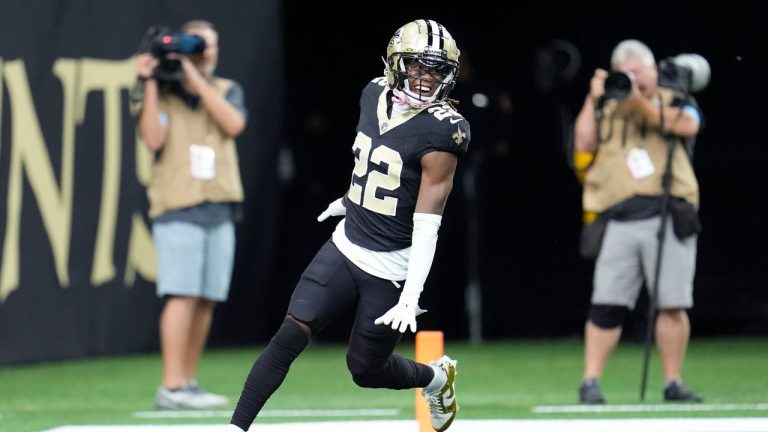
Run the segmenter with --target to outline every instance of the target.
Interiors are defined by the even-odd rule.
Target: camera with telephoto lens
[[[702,90],[708,85],[711,74],[709,63],[701,56],[697,54],[682,54],[661,60],[658,64],[658,86],[671,89],[686,95]],[[621,101],[629,95],[632,89],[632,82],[629,76],[625,73],[613,70],[606,78],[604,84],[605,93],[604,98]]]
[[[173,82],[180,81],[183,77],[183,69],[180,60],[167,57],[173,53],[188,55],[201,53],[205,50],[206,46],[205,40],[200,36],[183,33],[173,32],[168,27],[162,26],[154,26],[149,28],[143,37],[139,51],[145,53],[150,53],[160,61],[154,72],[154,78],[161,82]]]
[[[614,99],[618,101],[624,100],[632,91],[632,81],[628,74],[622,72],[614,71],[609,73],[604,82],[604,99]]]
[[[686,53],[664,59],[659,62],[658,67],[659,86],[672,89],[686,95],[697,92],[705,88],[709,83],[711,72],[709,64],[705,58],[697,54]]]

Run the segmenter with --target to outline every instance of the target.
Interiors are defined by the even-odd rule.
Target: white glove
[[[228,424],[225,432],[244,432],[242,429],[237,426],[233,424]]]
[[[416,317],[427,311],[422,309],[418,305],[419,292],[414,296],[408,296],[404,291],[400,297],[398,304],[393,307],[383,315],[375,320],[373,324],[380,325],[391,325],[392,330],[398,330],[402,333],[405,333],[406,329],[410,328],[411,332],[415,333],[417,329]]]
[[[344,196],[330,203],[326,209],[317,217],[317,221],[321,222],[325,220],[330,216],[344,216],[346,213],[346,208],[344,204]]]
[[[383,315],[375,320],[374,324],[391,325],[392,330],[398,330],[403,334],[408,327],[415,333],[417,328],[416,317],[426,311],[418,307],[418,301],[425,282],[432,264],[436,248],[437,236],[442,216],[434,214],[413,213],[414,225],[408,270],[406,281],[397,304]]]

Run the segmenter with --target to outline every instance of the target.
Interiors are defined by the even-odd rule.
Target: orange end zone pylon
[[[415,360],[420,363],[425,364],[438,359],[444,355],[444,337],[442,331],[418,331],[415,337]],[[417,421],[419,425],[419,432],[434,432],[429,419],[429,410],[426,402],[421,395],[421,388],[417,388],[415,398],[415,413]]]

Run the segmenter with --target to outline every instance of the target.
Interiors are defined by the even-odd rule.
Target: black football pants
[[[287,314],[294,319],[307,325],[315,336],[342,313],[354,308],[355,316],[346,358],[348,368],[355,383],[362,387],[400,389],[426,387],[434,376],[431,368],[394,353],[402,334],[386,325],[374,325],[374,320],[385,313],[398,302],[400,291],[393,282],[369,275],[350,262],[329,239],[319,251],[303,273],[292,295]],[[308,339],[297,323],[288,317],[254,364],[246,380],[243,391],[231,422],[246,430],[271,395],[282,383],[291,364],[306,346]]]
[[[414,361],[392,353],[403,335],[387,326],[374,324],[375,319],[384,314],[399,301],[400,290],[390,281],[376,277],[364,272],[348,260],[329,239],[318,252],[303,274],[292,296],[287,314],[308,325],[314,334],[319,333],[337,317],[351,308],[355,308],[355,318],[350,337],[347,355],[347,365],[355,383],[362,387],[404,389],[426,386],[433,377],[431,369]]]

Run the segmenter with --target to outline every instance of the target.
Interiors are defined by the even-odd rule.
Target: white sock
[[[246,432],[237,426],[233,424],[229,424],[227,427],[226,432]]]
[[[430,365],[434,372],[434,376],[432,380],[423,390],[428,393],[433,393],[439,391],[444,386],[447,381],[447,376],[445,372],[439,367],[432,365]]]

